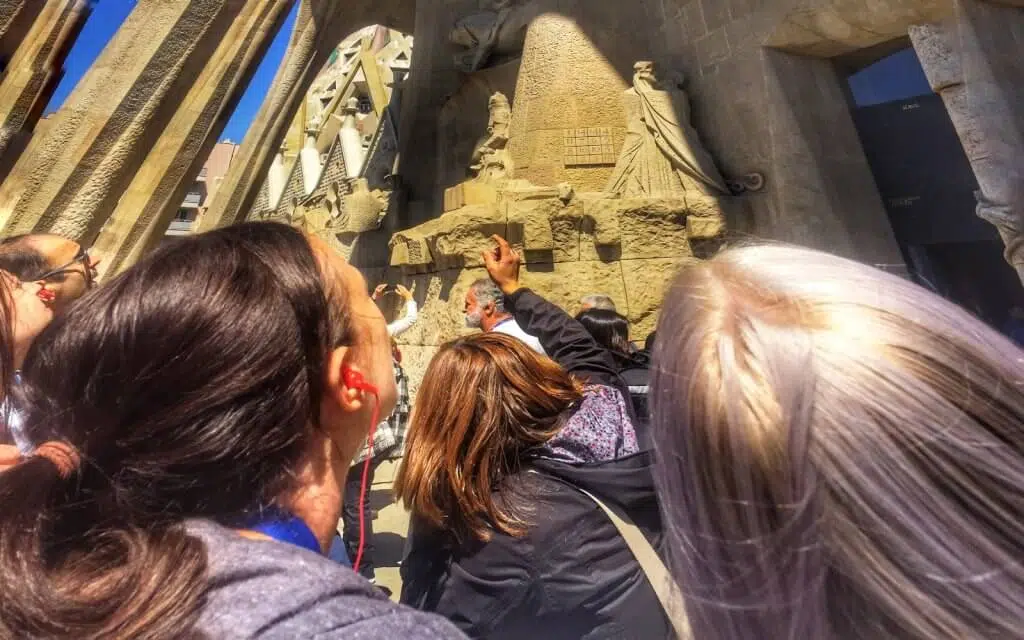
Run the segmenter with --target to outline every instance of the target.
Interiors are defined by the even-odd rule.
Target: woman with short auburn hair
[[[763,638],[915,639],[1020,637],[1024,629],[1024,351],[962,309],[905,280],[864,265],[816,251],[791,247],[759,246],[724,251],[710,261],[685,268],[668,292],[657,330],[652,387],[654,437],[661,456],[656,475],[666,523],[672,568],[685,594],[693,637],[703,640],[751,640]]]
[[[408,456],[396,480],[396,491],[410,510],[434,527],[448,529],[458,541],[490,540],[495,531],[513,536],[524,534],[528,518],[521,503],[507,495],[513,488],[501,480],[521,470],[524,454],[550,441],[563,426],[565,413],[583,399],[583,386],[553,361],[537,354],[516,338],[496,332],[465,337],[444,345],[429,366],[419,391],[406,451],[417,452]]]
[[[444,615],[473,638],[668,638],[672,629],[646,576],[615,525],[584,490],[610,504],[634,522],[653,544],[660,542],[660,525],[648,452],[642,451],[614,359],[576,320],[518,283],[518,258],[500,238],[497,251],[487,256],[488,271],[505,295],[505,305],[525,331],[538,337],[551,360],[512,336],[490,333],[458,339],[442,347],[427,369],[412,415],[404,461],[396,479],[396,493],[412,513],[411,551],[402,564],[403,602]]]

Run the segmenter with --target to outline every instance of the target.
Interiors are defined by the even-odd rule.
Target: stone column
[[[165,197],[191,172],[193,177],[202,162],[195,157],[212,146],[204,142],[234,92],[235,82],[249,75],[273,30],[241,31],[236,21],[246,24],[257,14],[264,25],[283,13],[293,0],[141,0],[69,97],[65,106],[55,115],[44,136],[36,136],[0,188],[0,227],[6,232],[51,231],[89,244],[95,238],[145,160],[150,163],[142,170],[143,179],[153,179],[165,170],[167,181],[161,185]],[[174,156],[173,163],[159,157],[164,153]]]
[[[265,100],[244,139],[241,147],[208,213],[202,219],[199,232],[245,220],[265,180],[274,156],[310,86],[334,49],[343,38],[365,26],[376,24],[410,32],[414,21],[416,3],[411,0],[354,0],[350,2],[335,0],[300,0],[300,7],[292,37],[283,62],[273,82],[273,91]]]
[[[1019,43],[1014,46],[1013,32],[1024,32],[1024,10],[989,6],[966,0],[960,3],[957,21],[910,27],[910,37],[932,89],[941,96],[962,143],[979,185],[977,215],[995,225],[1006,246],[1005,257],[1024,282],[1024,138],[1024,106],[1020,105],[1020,83],[1024,81],[1024,61]],[[991,43],[995,50],[987,50],[983,43]]]
[[[573,18],[555,13],[546,13],[533,20],[527,32],[513,110],[510,150],[517,179],[525,179],[539,185],[552,185],[568,181],[579,191],[602,191],[610,177],[623,142],[626,124],[623,93],[630,85],[631,76],[620,73],[609,62],[605,53],[595,45]],[[603,163],[589,164],[567,164],[565,139],[580,140],[584,139],[600,141],[609,151]],[[635,52],[633,62],[650,58],[650,50]]]
[[[27,35],[33,23],[41,11],[43,5],[37,0],[3,0],[0,4],[0,56],[5,60],[10,60],[21,43]]]
[[[5,67],[0,85],[0,159],[0,180],[13,164],[21,146],[15,138],[28,137],[57,84],[63,62],[74,39],[91,10],[86,0],[46,0],[28,32]]]
[[[216,142],[221,129],[285,17],[292,0],[236,0],[224,4],[223,13],[230,11],[231,21],[223,21],[227,31],[210,33],[207,37],[217,37],[217,46],[187,92],[175,97],[177,107],[166,127],[148,153],[94,245],[102,257],[101,270],[114,273],[132,264],[148,250],[158,245],[186,193]]]

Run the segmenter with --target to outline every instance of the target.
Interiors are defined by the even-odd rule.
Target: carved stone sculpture
[[[508,58],[517,56],[522,52],[526,31],[531,18],[530,3],[513,0],[494,0],[491,9],[472,14],[457,21],[449,35],[449,39],[453,44],[467,49],[455,56],[455,65],[461,71],[470,73],[485,67],[494,58]]]
[[[635,71],[633,87],[625,92],[624,97],[628,121],[625,142],[606,191],[615,195],[627,197],[668,197],[679,196],[691,191],[708,194],[728,194],[730,191],[710,155],[704,148],[696,131],[689,122],[688,100],[684,91],[677,86],[664,87],[656,78],[653,62],[638,62],[634,67]]]
[[[342,214],[333,228],[340,233],[364,233],[378,228],[387,212],[391,193],[377,189],[370,190],[366,179],[356,179],[351,182],[352,193],[343,197],[343,209]]]
[[[487,180],[498,180],[506,178],[511,174],[511,157],[507,150],[507,146],[509,141],[512,109],[508,99],[503,93],[498,92],[491,96],[488,104],[490,113],[487,132],[479,141],[471,159],[470,169],[475,178]]]

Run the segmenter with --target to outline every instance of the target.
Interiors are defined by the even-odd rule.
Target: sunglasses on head
[[[41,275],[37,280],[45,281],[54,279],[65,274],[78,271],[72,268],[80,262],[84,269],[84,276],[87,287],[90,288],[95,285],[95,269],[91,266],[91,262],[88,249],[82,248],[71,261],[57,268],[51,270]]]

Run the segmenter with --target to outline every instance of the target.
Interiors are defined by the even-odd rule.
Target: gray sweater
[[[391,602],[369,583],[351,570],[310,551],[284,543],[246,539],[230,530],[206,521],[190,521],[188,531],[206,544],[209,564],[209,592],[197,626],[200,632],[211,638],[343,638],[353,640],[377,638],[411,640],[461,639],[466,637],[444,618],[419,612]]]

